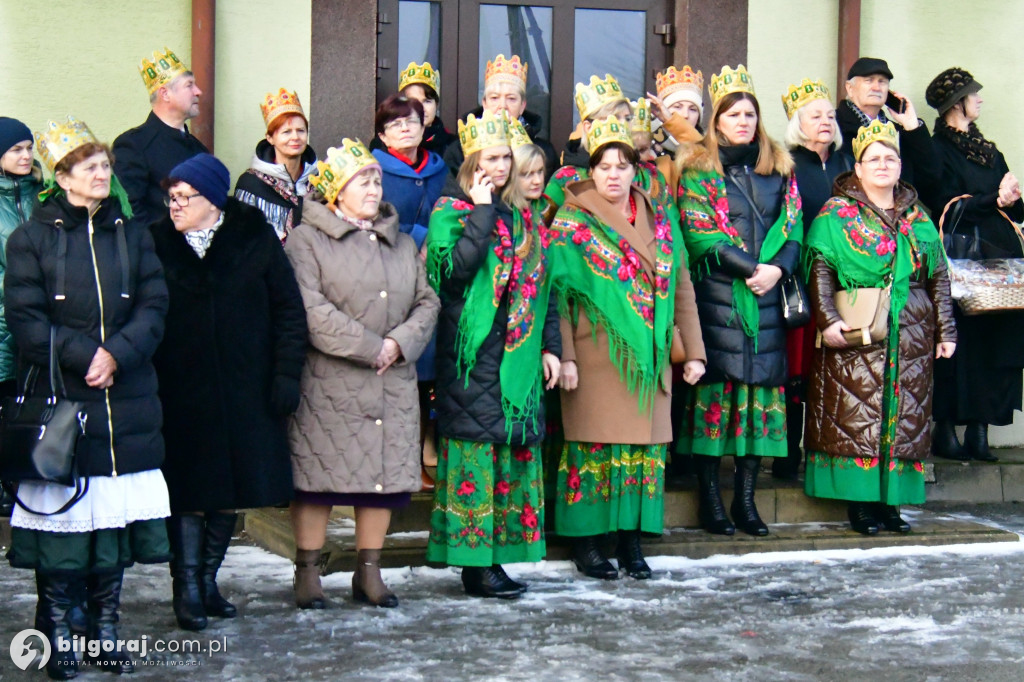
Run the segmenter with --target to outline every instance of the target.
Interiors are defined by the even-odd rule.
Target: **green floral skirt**
[[[887,460],[881,457],[865,458],[834,456],[809,450],[805,478],[805,491],[808,496],[844,500],[855,502],[880,502],[887,505],[920,504],[925,503],[925,478],[923,465],[920,461]]]
[[[165,518],[130,523],[126,527],[82,532],[60,532],[36,530],[16,527],[11,528],[12,542],[7,557],[11,567],[33,569],[49,573],[98,573],[130,567],[134,563],[165,563],[171,559]]]
[[[597,535],[620,530],[638,530],[661,534],[664,522],[664,476],[667,444],[643,445],[582,443],[568,440],[564,445],[558,469],[555,515],[555,530],[558,535],[576,537]]]
[[[753,386],[732,381],[696,385],[690,388],[676,451],[682,454],[694,454],[720,457],[730,455],[734,456],[785,457],[787,453],[785,392],[784,387]]]
[[[440,442],[434,502],[427,553],[427,561],[458,566],[477,566],[542,560],[545,554],[543,477],[540,447],[515,446],[442,438]]]

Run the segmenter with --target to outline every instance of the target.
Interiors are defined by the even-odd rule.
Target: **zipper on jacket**
[[[25,216],[22,205],[20,181],[15,180],[13,189],[14,189],[15,206],[17,214],[20,220],[24,221],[28,221],[28,216]]]
[[[101,344],[106,342],[103,301],[103,295],[94,244],[94,227],[91,213],[88,222],[88,231],[91,256],[99,303]],[[108,387],[104,392],[109,438],[112,466],[112,477],[117,477],[116,460],[113,431],[112,414]]]

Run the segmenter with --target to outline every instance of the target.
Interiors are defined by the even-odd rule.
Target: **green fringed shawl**
[[[724,177],[716,171],[704,171],[692,169],[684,173],[680,181],[679,193],[679,209],[682,216],[684,237],[696,278],[707,274],[707,266],[703,259],[717,244],[724,243],[750,252],[729,220],[729,209]],[[775,222],[769,229],[760,251],[759,263],[767,263],[778,253],[787,240],[803,241],[803,230],[801,202],[795,175],[791,173],[787,181],[783,208]],[[756,351],[759,328],[758,299],[741,278],[732,283],[734,315],[738,313],[743,331],[754,340]]]
[[[503,408],[509,439],[516,423],[534,431],[543,388],[541,362],[543,327],[547,313],[550,290],[545,253],[547,231],[542,222],[535,224],[531,212],[514,209],[511,231],[502,219],[497,220],[493,235],[493,245],[465,292],[465,303],[459,322],[456,340],[457,374],[464,377],[467,386],[481,346],[492,327],[496,312],[504,295],[508,290],[508,314],[504,350],[499,369]],[[453,249],[463,234],[467,221],[475,206],[469,202],[451,197],[443,197],[436,203],[430,219],[427,240],[427,274],[432,287],[440,294],[442,281],[451,275]]]
[[[556,215],[551,227],[551,240],[548,255],[554,292],[558,299],[560,313],[567,317],[582,310],[595,328],[599,325],[605,330],[610,342],[610,359],[619,372],[620,378],[638,398],[639,409],[647,409],[653,399],[669,356],[674,322],[674,299],[678,269],[686,267],[686,255],[677,223],[672,220],[660,204],[654,202],[655,257],[653,281],[643,268],[639,257],[625,238],[588,211],[571,204],[564,205]]]
[[[909,296],[911,278],[926,266],[928,278],[933,275],[935,264],[945,257],[940,238],[934,225],[918,203],[900,217],[895,235],[883,222],[876,212],[862,203],[847,197],[832,197],[812,223],[806,242],[805,261],[807,268],[816,259],[821,259],[836,272],[842,290],[891,286],[890,321],[887,342],[886,380],[883,396],[883,418],[882,453],[890,457],[894,443],[898,413],[899,375],[899,320]]]

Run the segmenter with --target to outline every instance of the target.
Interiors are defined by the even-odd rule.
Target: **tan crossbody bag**
[[[835,292],[834,303],[837,311],[844,322],[851,330],[842,334],[851,346],[865,346],[880,342],[887,337],[889,328],[891,285],[883,288],[862,288]],[[822,334],[819,329],[816,338],[816,347],[822,347]]]

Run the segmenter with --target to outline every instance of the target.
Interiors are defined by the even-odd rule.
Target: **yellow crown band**
[[[439,74],[429,62],[418,64],[411,62],[401,74],[398,89],[400,91],[404,90],[408,85],[419,84],[428,86],[432,88],[436,94],[440,95],[440,85]]]
[[[591,76],[589,84],[576,83],[574,99],[581,119],[585,120],[591,117],[607,105],[616,102],[630,102],[623,93],[617,80],[611,74],[606,74],[604,80],[595,75]]]
[[[165,45],[164,52],[154,51],[152,60],[143,58],[138,68],[148,93],[151,95],[162,86],[166,85],[181,75],[189,72],[188,67]]]
[[[650,106],[646,98],[642,97],[631,103],[633,115],[631,123],[631,132],[652,133]]]
[[[602,121],[594,122],[587,134],[588,150],[591,156],[595,155],[601,148],[611,143],[621,143],[635,149],[630,125],[621,121],[613,115]]]
[[[796,111],[812,101],[819,99],[830,101],[830,92],[823,82],[819,80],[813,82],[808,79],[803,79],[799,85],[790,85],[786,95],[782,96],[783,105],[788,119],[791,119]]]
[[[522,62],[516,54],[507,59],[503,54],[499,54],[493,61],[488,61],[485,70],[485,88],[500,83],[507,83],[525,91],[527,86],[528,64]]]
[[[859,162],[864,150],[875,142],[881,142],[891,147],[899,153],[900,148],[898,132],[892,122],[881,123],[878,119],[872,121],[866,126],[859,128],[857,135],[852,142],[852,148],[855,160]]]
[[[86,124],[69,115],[66,122],[49,121],[43,131],[34,134],[38,154],[50,173],[53,173],[56,165],[69,154],[83,145],[98,142]]]
[[[717,106],[718,102],[726,95],[735,92],[744,92],[756,97],[752,80],[744,65],[740,64],[735,71],[728,66],[723,66],[721,73],[712,76],[709,89],[713,107]]]
[[[701,71],[694,72],[689,65],[684,65],[682,70],[678,70],[673,66],[669,66],[666,71],[658,73],[656,79],[656,87],[658,98],[662,100],[681,90],[689,90],[695,93],[698,98],[702,97],[704,82],[703,76]]]
[[[514,150],[522,146],[533,143],[522,123],[517,119],[508,117],[507,124],[509,146]]]
[[[470,113],[465,122],[458,121],[458,133],[463,153],[467,157],[473,153],[494,147],[510,145],[510,138],[508,128],[508,119],[502,114],[496,115],[486,110],[479,119]]]
[[[269,129],[272,122],[280,116],[287,114],[299,115],[306,118],[298,97],[297,93],[288,91],[283,87],[276,93],[270,92],[265,95],[260,107],[266,129]]]
[[[380,168],[378,161],[360,141],[344,138],[340,148],[333,147],[328,149],[326,159],[318,162],[315,174],[310,177],[309,181],[325,198],[329,204],[333,203],[342,189],[356,174],[370,167]]]

